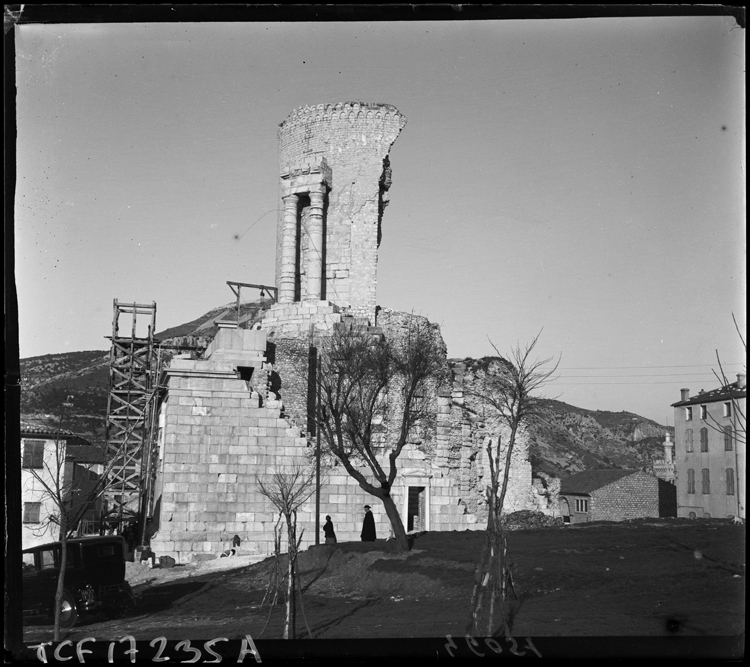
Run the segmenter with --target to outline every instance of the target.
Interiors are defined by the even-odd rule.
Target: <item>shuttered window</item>
[[[39,469],[43,467],[44,447],[45,443],[43,440],[24,440],[22,468],[30,468]]]
[[[733,451],[733,430],[732,426],[725,426],[723,430],[724,430],[724,445],[725,451]]]
[[[726,469],[726,495],[735,495],[735,482],[734,469],[728,468],[730,469]]]
[[[708,429],[705,427],[700,429],[700,438],[701,452],[708,452]]]
[[[688,486],[687,493],[690,494],[695,494],[695,471],[692,469],[687,469],[687,488]]]
[[[23,517],[23,524],[34,523],[39,523],[40,519],[41,502],[24,502]]]

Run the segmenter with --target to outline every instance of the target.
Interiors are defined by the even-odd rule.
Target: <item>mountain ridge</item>
[[[529,427],[530,461],[535,472],[542,472],[560,477],[586,470],[612,468],[635,468],[650,469],[653,461],[662,458],[664,433],[674,431],[649,419],[628,411],[589,410],[554,399],[543,397],[539,420]],[[66,428],[77,432],[93,442],[103,442],[107,406],[109,352],[98,350],[43,355],[21,359],[21,413],[24,420]],[[238,315],[235,303],[212,309],[194,320],[162,330],[154,336],[165,345],[186,345],[198,350],[205,348],[218,330],[216,322],[223,319],[236,320]],[[270,301],[240,304],[239,319],[251,327],[260,320]],[[68,396],[73,396],[73,408],[64,408]]]

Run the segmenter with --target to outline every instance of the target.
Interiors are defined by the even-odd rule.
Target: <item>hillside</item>
[[[576,407],[556,400],[544,399],[541,419],[531,426],[531,461],[533,469],[560,477],[585,470],[608,468],[647,468],[654,459],[662,458],[665,427],[653,421],[629,412],[592,411]]]
[[[652,460],[663,457],[662,444],[665,428],[653,421],[629,412],[592,411],[545,398],[541,419],[531,426],[530,456],[533,469],[559,477],[584,470],[619,467],[626,468],[647,468]],[[46,355],[21,360],[21,412],[24,419],[63,427],[77,432],[95,442],[103,441],[107,405],[109,352],[100,350]],[[238,317],[235,304],[231,303],[213,309],[195,320],[157,332],[156,338],[166,344],[205,348],[218,330],[216,322],[223,319],[234,320]],[[257,322],[270,301],[241,304],[240,321],[250,326]],[[67,396],[72,396],[72,408],[62,408]]]
[[[20,360],[21,378],[21,414],[24,419],[52,426],[59,426],[81,434],[96,443],[104,440],[104,423],[107,406],[109,352],[100,350],[47,355]],[[71,409],[64,406],[69,396],[73,396]]]

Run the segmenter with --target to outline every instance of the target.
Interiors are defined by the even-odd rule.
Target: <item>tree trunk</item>
[[[403,523],[395,503],[390,495],[383,495],[382,500],[383,504],[390,522],[393,529],[394,535],[399,551],[409,551],[410,547],[409,543]]]
[[[54,634],[54,641],[60,641],[60,633],[61,605],[63,596],[65,575],[67,564],[67,537],[66,522],[61,515],[61,547],[60,568],[55,596]]]
[[[296,552],[295,554],[296,543],[295,532],[292,517],[288,515],[286,516],[288,539],[288,573],[286,611],[283,639],[294,638],[295,632],[295,570]]]

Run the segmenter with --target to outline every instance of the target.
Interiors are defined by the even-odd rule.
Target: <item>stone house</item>
[[[745,518],[746,415],[746,374],[738,374],[735,382],[707,392],[702,391],[691,397],[689,389],[681,389],[681,400],[673,404],[675,425],[675,472],[677,487],[678,516],[693,518],[717,518],[736,517]]]
[[[98,530],[98,521],[101,509],[101,498],[88,502],[88,493],[104,470],[104,456],[102,451],[71,431],[22,422],[21,429],[22,470],[21,475],[22,503],[22,548],[27,548],[59,539],[59,527],[50,518],[57,516],[57,505],[44,485],[54,489],[57,483],[66,490],[69,506],[85,529]]]
[[[566,523],[583,523],[593,521],[620,521],[630,519],[649,517],[659,517],[659,483],[662,481],[644,471],[615,469],[585,471],[565,478],[561,481],[560,492],[560,510]]]
[[[179,563],[225,550],[237,534],[242,541],[242,552],[262,556],[272,552],[277,511],[259,491],[258,479],[310,463],[314,450],[315,380],[312,361],[322,340],[339,327],[349,327],[396,341],[406,336],[414,316],[376,306],[377,251],[382,235],[382,218],[391,184],[390,148],[407,120],[391,105],[352,102],[302,107],[291,114],[279,127],[280,185],[276,256],[277,300],[253,329],[242,329],[239,322],[219,322],[219,332],[200,359],[174,358],[165,372],[159,423],[159,457],[154,499],[151,547],[159,555],[172,555]],[[417,430],[398,458],[398,475],[391,491],[407,531],[484,529],[488,512],[483,496],[489,475],[486,450],[488,442],[507,441],[501,425],[483,410],[478,399],[488,373],[502,371],[503,360],[447,360],[430,397],[434,417]],[[379,539],[390,535],[390,524],[381,503],[363,491],[336,460],[325,458],[319,517],[331,515],[339,541],[359,540],[364,504],[371,504]],[[525,434],[521,433],[512,459],[506,510],[534,509],[555,515],[557,486],[551,481],[533,480]],[[298,534],[303,531],[302,547],[315,543],[316,507],[313,497],[298,512]],[[438,326],[417,318],[432,329],[439,349],[446,350]]]

